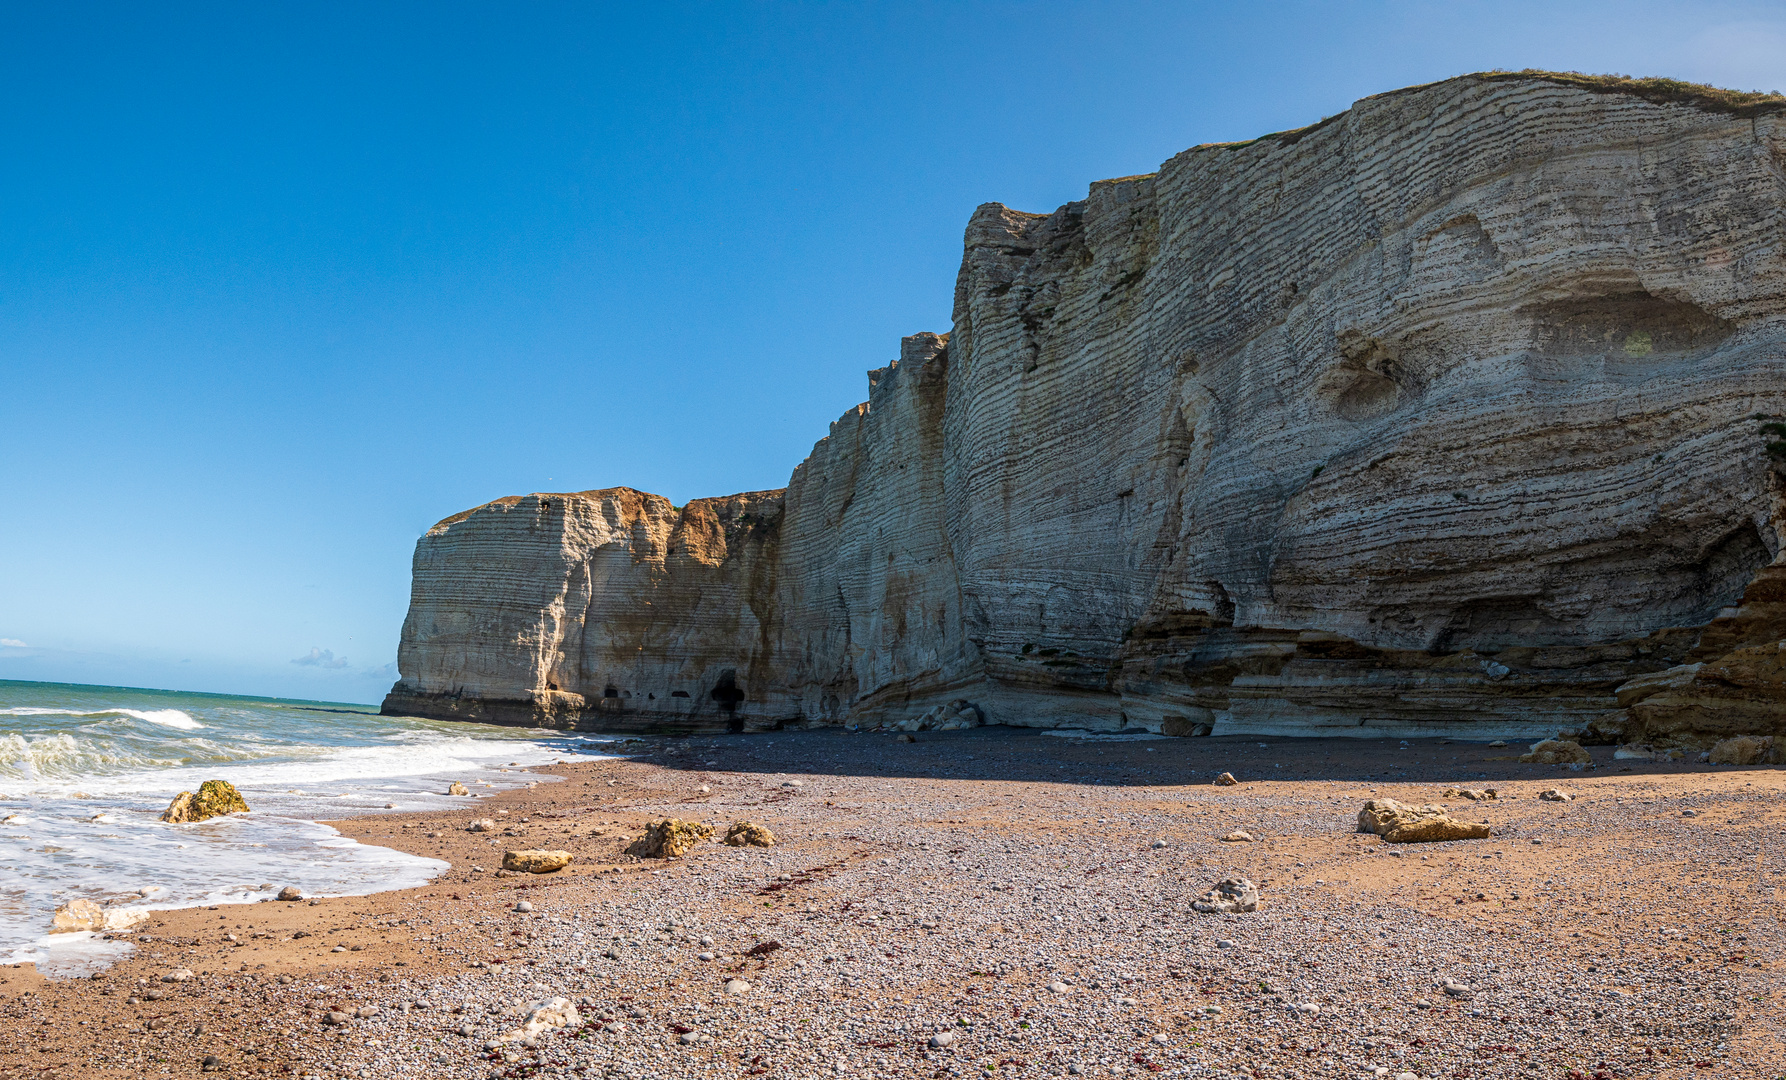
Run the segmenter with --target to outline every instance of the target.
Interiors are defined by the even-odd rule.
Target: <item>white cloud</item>
[[[29,646],[24,641],[10,638],[0,638],[0,647],[17,648],[28,648]]]
[[[331,650],[312,647],[306,655],[291,660],[291,664],[320,667],[327,669],[336,669],[345,668],[349,661],[344,657],[337,658]]]

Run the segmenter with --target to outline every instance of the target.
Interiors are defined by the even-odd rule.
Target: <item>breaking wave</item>
[[[49,716],[56,715],[97,719],[114,716],[126,716],[162,726],[185,730],[196,730],[205,727],[186,712],[177,709],[143,710],[120,708],[89,711],[70,709],[22,706],[4,709],[0,709],[0,716]]]
[[[109,740],[86,738],[64,732],[31,738],[14,733],[0,735],[0,780],[70,780],[121,773],[134,770],[173,767],[185,763],[181,757],[159,756]]]

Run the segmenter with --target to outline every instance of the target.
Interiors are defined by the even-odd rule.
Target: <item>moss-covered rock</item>
[[[248,805],[234,786],[227,781],[213,780],[204,782],[197,793],[182,792],[174,798],[161,817],[162,821],[174,823],[192,823],[230,814],[249,811]]]

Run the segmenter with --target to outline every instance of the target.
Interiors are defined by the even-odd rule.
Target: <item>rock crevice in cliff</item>
[[[636,730],[896,721],[959,698],[996,723],[1161,730],[1294,732],[1640,730],[1652,741],[1756,723],[1777,676],[1749,651],[1781,640],[1758,593],[1781,550],[1779,482],[1766,425],[1786,411],[1786,102],[1659,84],[1528,74],[1466,77],[1368,99],[1311,129],[1177,154],[1155,174],[1094,183],[1087,197],[1044,216],[985,204],[969,219],[950,332],[906,338],[898,361],[870,374],[870,400],[839,418],[782,490],[672,505],[628,489],[504,499],[444,521],[420,541],[391,711]],[[1620,686],[1716,659],[1716,695],[1705,665],[1640,698]],[[1742,639],[1711,645],[1738,609],[1751,611]]]

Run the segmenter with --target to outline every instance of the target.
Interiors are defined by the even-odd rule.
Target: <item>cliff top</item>
[[[1447,83],[1469,80],[1492,81],[1544,81],[1602,94],[1625,94],[1659,104],[1680,104],[1741,117],[1786,111],[1786,94],[1739,91],[1667,78],[1593,74],[1525,69],[1518,71],[1499,70],[1467,74],[1367,96],[1363,102],[1423,91]],[[1207,145],[1238,147],[1269,139],[1292,143],[1346,115],[1349,109],[1309,125],[1233,143]]]
[[[630,506],[635,512],[647,502],[656,501],[675,513],[682,514],[690,507],[727,503],[734,500],[759,501],[780,496],[785,489],[771,489],[741,492],[728,495],[694,499],[679,507],[664,496],[624,486],[569,492],[535,492],[530,494],[501,497],[444,518],[430,528],[431,533],[465,520],[479,511],[492,506],[512,507],[528,499],[543,500],[598,500],[612,498]]]
[[[1518,71],[1499,70],[1467,74],[1379,93],[1359,99],[1363,102],[1418,92],[1449,83],[1467,80],[1498,81],[1527,80],[1549,82],[1602,94],[1625,94],[1659,104],[1680,104],[1739,117],[1748,117],[1786,111],[1786,93],[1772,92],[1740,91],[1660,77],[1635,77],[1526,69]],[[1291,145],[1309,134],[1345,117],[1351,110],[1347,109],[1304,127],[1261,135],[1251,139],[1224,143],[1206,143],[1192,149],[1243,148],[1269,139]],[[1093,181],[1092,187],[1148,179],[1158,174],[1145,173]],[[1022,211],[1010,211],[1024,216],[1047,217]],[[989,203],[1004,209],[1003,204]]]
[[[1657,103],[1686,104],[1712,111],[1747,116],[1786,110],[1786,94],[1739,91],[1667,78],[1648,77],[1636,78],[1620,75],[1592,75],[1575,72],[1557,72],[1526,68],[1518,72],[1494,71],[1459,77],[1496,81],[1531,79],[1558,83],[1598,93],[1624,93]],[[1406,90],[1417,90],[1423,87],[1411,87]]]

